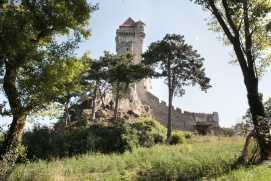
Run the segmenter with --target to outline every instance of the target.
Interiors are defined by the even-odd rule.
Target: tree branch
[[[239,38],[239,32],[234,23],[231,17],[228,5],[226,0],[222,0],[222,3],[225,10],[225,14],[228,22],[230,26],[234,33],[235,37],[235,38]]]
[[[253,74],[255,66],[254,61],[252,57],[251,51],[252,45],[252,34],[250,32],[250,25],[248,15],[248,6],[247,1],[243,1],[243,13],[244,23],[245,39],[245,53],[247,58],[248,66],[248,67]]]
[[[228,38],[233,45],[234,42],[234,37],[231,33],[227,25],[219,12],[216,6],[215,5],[214,0],[209,0],[210,8],[211,6],[212,11],[211,11],[213,14],[217,19],[223,30]]]

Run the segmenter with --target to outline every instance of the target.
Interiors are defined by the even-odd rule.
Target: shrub
[[[19,150],[19,155],[17,159],[17,162],[20,163],[26,163],[30,160],[27,158],[27,147],[23,145],[20,145]]]
[[[119,121],[118,123],[110,125],[92,125],[89,127],[82,126],[80,127],[71,128],[65,131],[57,132],[50,128],[46,126],[36,126],[31,130],[27,130],[23,136],[22,143],[27,148],[27,158],[32,159],[46,159],[57,158],[70,157],[74,155],[80,155],[89,152],[93,152],[112,153],[114,152],[123,153],[127,150],[132,151],[138,144],[138,138],[137,131],[129,125],[123,121]]]
[[[169,141],[169,144],[173,145],[174,144],[180,144],[184,142],[185,140],[185,136],[183,132],[178,130],[177,131],[173,131]]]
[[[189,131],[183,131],[185,138],[186,139],[190,139],[194,137],[194,133]]]
[[[222,136],[226,136],[231,137],[235,135],[233,134],[235,134],[233,129],[231,128],[222,127],[221,130],[221,134]]]
[[[23,136],[22,144],[28,148],[28,158],[33,159],[49,159],[58,157],[62,158],[67,156],[71,156],[88,152],[87,147],[87,139],[89,132],[88,128],[84,127],[72,128],[69,130],[61,132],[57,132],[50,128],[46,126],[37,126],[30,130],[26,131]]]
[[[94,125],[90,127],[91,131],[88,137],[88,141],[87,143],[89,150],[94,151],[99,151],[103,153],[109,153],[116,152],[123,153],[127,150],[131,151],[137,146],[138,142],[138,138],[136,130],[131,127],[126,123],[122,120],[119,120],[117,123],[110,126],[108,126]]]
[[[35,126],[32,130],[27,130],[24,134],[22,138],[22,144],[28,148],[28,158],[32,159],[37,158],[41,158],[45,159],[51,157],[58,156],[58,152],[57,154],[54,153],[58,150],[57,146],[58,147],[55,142],[58,137],[58,135],[53,132],[53,130],[46,126],[42,126],[38,125],[39,126]]]
[[[58,126],[56,130],[45,126],[37,126],[32,129],[25,132],[23,136],[22,143],[27,149],[27,158],[32,159],[47,159],[69,157],[76,155],[80,155],[89,152],[114,153],[114,152],[123,153],[127,150],[131,151],[138,146],[150,147],[156,144],[164,142],[166,135],[166,128],[154,120],[149,118],[144,118],[133,124],[132,125],[127,123],[123,120],[118,120],[117,124],[93,124],[89,126],[83,126],[73,127],[63,129]]]
[[[158,143],[162,143],[165,141],[166,135],[166,128],[159,123],[155,120],[150,118],[142,118],[132,125],[136,130],[137,130],[139,138],[139,145],[145,147],[150,147]]]

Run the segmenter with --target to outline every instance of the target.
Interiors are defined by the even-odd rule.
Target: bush
[[[182,131],[176,130],[178,131],[173,131],[170,138],[169,143],[171,145],[176,144],[180,144],[184,142],[185,140],[185,135]]]
[[[63,132],[57,132],[50,128],[46,126],[37,126],[30,130],[26,131],[23,136],[22,140],[22,144],[28,148],[27,157],[31,159],[48,159],[60,157],[61,158],[81,154],[88,152],[87,147],[87,138],[89,134],[89,129],[85,127],[73,128],[67,131]]]
[[[159,123],[155,120],[150,118],[143,118],[145,119],[140,119],[135,123],[132,126],[137,130],[139,138],[139,145],[145,147],[150,147],[156,144],[160,143],[164,143],[166,136],[166,128]]]
[[[131,125],[122,120],[118,120],[117,124],[93,124],[89,126],[71,127],[68,129],[61,129],[59,124],[56,130],[45,126],[37,126],[32,129],[25,132],[23,136],[22,143],[27,149],[27,158],[32,159],[45,159],[69,157],[82,154],[89,152],[114,153],[114,152],[123,153],[127,150],[131,151],[139,145],[145,147],[150,147],[159,143],[164,143],[166,136],[166,128],[156,121],[150,118],[144,118]]]
[[[118,123],[110,125],[91,125],[90,127],[86,127],[82,126],[77,128],[71,128],[67,131],[57,132],[50,128],[46,126],[37,126],[32,129],[25,132],[23,136],[22,143],[27,148],[27,158],[32,159],[45,159],[69,157],[82,154],[89,152],[93,152],[112,153],[114,152],[123,153],[127,150],[132,151],[138,144],[138,140],[137,131],[133,128],[123,121],[119,121]]]
[[[189,131],[183,131],[185,138],[186,139],[190,139],[194,137],[194,133]]]
[[[221,135],[224,136],[233,137],[235,134],[233,129],[231,128],[222,127],[221,130]]]
[[[88,149],[92,151],[99,151],[103,153],[109,153],[116,152],[123,153],[127,150],[132,151],[138,144],[138,138],[136,130],[131,127],[126,123],[122,120],[119,120],[117,123],[110,126],[94,125],[90,127],[91,130],[88,139],[87,146],[88,144]]]
[[[36,126],[31,130],[26,130],[22,138],[22,145],[23,145],[28,148],[28,153],[27,151],[28,158],[32,159],[36,158],[40,158],[44,159],[52,157],[57,157],[59,153],[55,153],[58,149],[59,145],[56,144],[56,140],[58,139],[58,135],[54,133],[52,129],[51,129],[46,126],[38,126],[40,125]]]

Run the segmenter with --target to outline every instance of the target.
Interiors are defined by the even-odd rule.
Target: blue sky
[[[106,50],[115,53],[115,40],[116,30],[124,21],[130,17],[135,21],[141,20],[146,24],[147,34],[144,42],[143,51],[145,51],[150,43],[160,40],[168,33],[172,33],[184,35],[187,44],[192,45],[205,59],[205,67],[207,76],[211,78],[211,83],[212,87],[207,93],[203,92],[197,87],[187,87],[185,96],[179,98],[175,97],[173,102],[175,106],[187,111],[194,112],[212,113],[214,111],[219,113],[220,122],[220,126],[225,127],[230,127],[239,121],[246,111],[248,105],[246,95],[246,90],[243,81],[243,77],[239,66],[235,66],[228,64],[230,57],[229,53],[232,51],[232,47],[223,46],[221,41],[217,40],[218,34],[209,31],[204,19],[210,16],[208,13],[203,12],[200,6],[196,5],[188,0],[96,0],[92,0],[92,4],[99,3],[99,10],[93,13],[89,23],[92,30],[92,36],[82,44],[77,52],[79,57],[86,51],[90,50],[92,58],[98,58],[103,55],[103,51]],[[168,95],[166,86],[163,81],[153,79],[152,93],[156,95],[162,100],[167,101]],[[271,76],[271,69],[263,78],[260,83],[259,88],[260,92],[263,93],[264,101],[271,97],[271,88],[270,84]]]

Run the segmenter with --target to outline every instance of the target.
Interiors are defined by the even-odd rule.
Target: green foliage
[[[185,91],[184,86],[186,86],[199,84],[202,90],[206,91],[207,89],[211,87],[209,84],[210,80],[205,74],[205,69],[203,68],[203,64],[204,58],[202,58],[192,46],[185,43],[184,36],[179,35],[175,34],[167,34],[161,41],[153,42],[148,48],[148,50],[141,56],[144,58],[143,63],[147,65],[155,66],[159,65],[160,72],[157,71],[153,73],[155,77],[165,77],[165,82],[174,96],[180,96],[184,95]]]
[[[185,93],[185,86],[191,86],[200,85],[201,90],[205,91],[212,86],[209,85],[210,80],[205,74],[205,69],[203,68],[203,64],[204,58],[201,57],[193,47],[185,43],[184,36],[179,35],[175,34],[167,34],[163,39],[163,40],[151,43],[146,52],[141,56],[145,59],[141,62],[150,66],[155,66],[159,65],[159,71],[154,71],[153,76],[156,77],[165,77],[164,83],[168,86],[169,98],[168,103],[169,103],[168,107],[171,108],[174,95],[175,96],[183,96]],[[171,134],[172,128],[171,117],[172,111],[170,108],[168,111],[168,128],[167,139],[169,139]]]
[[[222,127],[221,130],[221,134],[222,136],[226,136],[231,137],[235,135],[235,133],[233,129],[231,128]]]
[[[256,166],[252,166],[245,168],[247,167],[242,167],[220,177],[215,180],[219,181],[229,180],[252,181],[264,181],[269,179],[267,178],[271,178],[270,164],[266,163],[267,164]],[[205,181],[207,181],[207,179],[202,180]]]
[[[247,124],[248,124],[249,128],[251,129],[253,128],[253,124],[252,117],[250,109],[247,109],[246,113],[244,113],[246,114],[242,116],[242,120]],[[264,107],[268,121],[271,126],[271,98],[268,99],[268,100],[264,102]]]
[[[6,72],[10,77],[8,67],[16,71],[13,72],[16,79],[17,90],[10,89],[7,91],[17,91],[25,110],[30,111],[43,108],[57,97],[65,95],[68,91],[79,90],[78,83],[81,77],[80,76],[86,67],[74,56],[73,52],[77,48],[83,37],[86,38],[90,35],[89,23],[90,13],[96,10],[98,6],[93,6],[85,1],[81,0],[71,4],[67,1],[56,2],[46,1],[31,2],[25,1],[17,1],[13,3],[9,2],[1,7],[1,33],[1,48],[0,61],[2,65],[6,59]],[[55,37],[57,35],[70,36],[70,38],[63,38],[62,42],[56,41]],[[9,79],[10,83],[15,84],[14,79]],[[75,34],[69,35],[72,29]]]
[[[137,148],[132,152],[126,152],[122,155],[118,154],[90,154],[61,159],[57,159],[51,162],[43,161],[35,162],[24,165],[19,165],[12,174],[9,181],[22,180],[106,180],[189,180],[200,180],[204,177],[210,180],[218,178],[223,174],[231,171],[231,168],[236,159],[236,155],[238,155],[242,149],[244,143],[244,139],[226,138],[224,139],[216,137],[216,140],[202,143],[198,142],[196,143],[184,144],[172,146],[164,145],[159,145],[149,148]],[[246,178],[244,175],[242,178]]]
[[[88,142],[88,149],[92,151],[98,151],[104,153],[109,153],[116,152],[123,153],[127,150],[131,151],[137,146],[138,142],[138,137],[135,130],[126,123],[120,120],[115,124],[111,126],[93,125],[93,126],[89,128],[91,129],[90,134],[89,133],[87,144]]]
[[[29,130],[24,133],[22,143],[28,148],[27,157],[30,159],[43,159],[60,158],[68,156],[78,155],[83,154],[89,152],[96,152],[109,153],[116,152],[123,153],[127,150],[131,151],[137,146],[138,142],[138,138],[136,130],[135,130],[127,124],[121,121],[117,123],[109,126],[95,125],[90,126],[89,128],[85,127],[72,128],[64,132],[57,132],[52,129],[45,126],[40,127],[40,126],[35,127],[33,130]]]
[[[185,137],[185,139],[192,139],[195,135],[195,133],[188,131],[182,131]]]
[[[32,112],[39,110],[44,109],[56,99],[67,95],[68,91],[72,92],[80,89],[79,83],[80,77],[85,68],[83,63],[75,57],[75,50],[82,41],[90,36],[89,19],[91,13],[97,9],[97,6],[93,6],[85,0],[71,1],[67,0],[55,1],[42,0],[36,1],[20,0],[12,1],[0,1],[0,50],[0,65],[3,71],[0,72],[0,81],[3,85],[1,86],[8,101],[10,109],[4,112],[13,116],[13,120],[10,127],[1,151],[1,159],[6,161],[12,165],[17,159],[19,146],[26,121],[26,117]],[[61,40],[55,39],[61,35]],[[36,135],[38,139],[41,136]]]
[[[137,130],[139,138],[139,145],[143,146],[144,147],[150,147],[156,144],[160,143],[164,143],[166,135],[166,130],[164,126],[163,126],[155,120],[148,117],[144,118],[140,118],[136,123],[135,122],[132,126]]]
[[[118,103],[119,99],[125,97],[127,97],[127,91],[129,84],[133,83],[151,75],[152,72],[150,68],[141,63],[137,64],[134,63],[134,57],[135,56],[130,53],[117,55],[110,54],[109,52],[104,52],[104,56],[102,59],[108,62],[107,81],[112,84],[112,92],[114,93],[115,99],[115,107],[114,111],[113,122],[116,122],[117,117]]]
[[[182,131],[176,130],[178,131],[173,131],[169,141],[169,144],[173,145],[174,144],[180,144],[184,142],[186,138],[184,133]]]
[[[26,146],[22,145],[20,145],[19,150],[19,155],[17,161],[17,162],[21,163],[25,163],[29,161],[28,156],[27,158],[27,153],[28,151]]]
[[[140,118],[136,123],[130,124],[127,123],[123,120],[119,120],[114,124],[94,124],[87,126],[83,124],[84,120],[73,123],[69,129],[62,124],[56,124],[55,129],[44,126],[40,126],[38,125],[31,130],[26,131],[23,136],[22,143],[27,150],[27,159],[33,160],[38,159],[48,159],[68,157],[79,155],[90,152],[111,153],[123,153],[126,151],[133,151],[137,146],[150,147],[156,144],[160,144],[165,142],[166,128],[153,119],[145,117],[147,118]],[[24,156],[25,158],[25,151]]]
[[[236,1],[233,0],[224,2],[222,0],[218,0],[214,2],[213,0],[190,0],[202,6],[204,10],[216,13],[211,13],[211,17],[208,23],[209,29],[216,32],[221,33],[220,39],[227,45],[232,45],[237,46],[237,42],[240,43],[241,48],[243,48],[243,54],[248,54],[247,60],[252,55],[255,66],[258,76],[262,76],[265,71],[266,71],[266,67],[270,66],[270,53],[269,49],[271,45],[270,42],[271,37],[269,31],[268,27],[270,26],[270,14],[271,8],[269,0],[258,0]],[[241,59],[236,54],[231,62],[235,64]],[[249,66],[250,62],[248,61],[245,63]]]
[[[238,136],[245,136],[252,130],[251,126],[253,126],[247,123],[241,122],[240,123],[236,123],[232,128],[234,132],[235,135]]]

